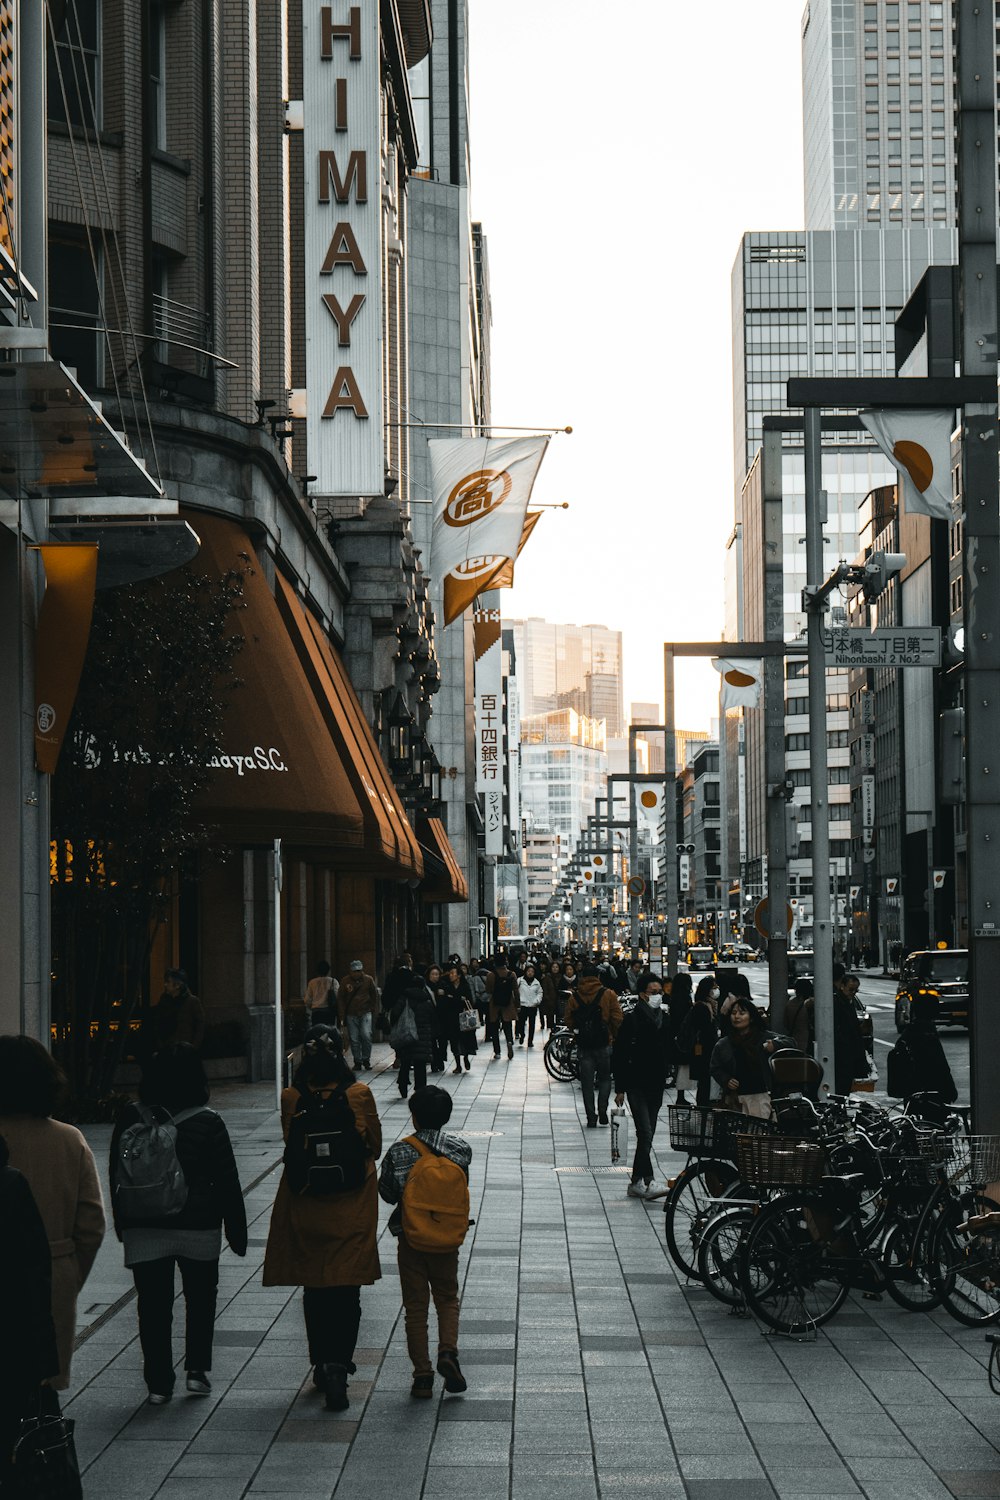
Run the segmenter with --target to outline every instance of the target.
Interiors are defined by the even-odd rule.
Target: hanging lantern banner
[[[39,613],[36,634],[35,689],[35,758],[38,771],[53,775],[77,694],[91,626],[97,574],[98,547],[90,544],[46,544],[39,547],[46,575],[46,587]]]
[[[501,624],[499,610],[476,611],[474,618],[474,677],[476,756],[476,791],[484,798],[485,854],[492,855],[503,854],[503,790],[504,786]]]
[[[657,826],[663,805],[665,792],[663,786],[647,785],[639,785],[636,792],[636,806],[637,812],[649,826]]]
[[[430,565],[436,575],[445,580],[451,575],[460,580],[471,562],[494,558],[502,564],[516,557],[523,534],[533,484],[549,439],[472,438],[428,441],[435,512]],[[454,587],[446,592],[444,625],[456,619],[466,605],[459,607],[463,591]],[[482,580],[477,592],[488,585]]]

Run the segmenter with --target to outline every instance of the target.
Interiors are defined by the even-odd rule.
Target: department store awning
[[[440,819],[432,817],[424,820],[421,828],[425,850],[430,854],[437,869],[429,872],[423,888],[423,893],[428,899],[445,903],[467,902],[469,898],[468,884],[459,864],[446,831]]]
[[[324,847],[355,868],[364,853],[366,828],[363,812],[313,691],[245,531],[239,525],[216,516],[190,514],[189,518],[202,543],[192,570],[216,578],[249,564],[251,570],[244,583],[244,607],[230,617],[245,642],[233,665],[240,682],[227,699],[222,736],[222,752],[210,769],[208,786],[196,802],[196,815],[218,825],[224,837],[234,843],[253,844],[280,838],[295,846]]]
[[[338,653],[315,618],[302,606],[288,582],[279,575],[277,581],[277,604],[297,654],[356,795],[365,824],[365,850],[376,865],[385,865],[385,873],[400,878],[421,878],[425,872],[421,850],[377,746],[359,700]]]

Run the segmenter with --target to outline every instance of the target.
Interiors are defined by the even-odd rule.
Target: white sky
[[[599,622],[624,631],[625,700],[662,701],[662,641],[718,639],[722,632],[724,544],[733,524],[733,492],[730,275],[742,233],[802,224],[800,25],[805,0],[719,0],[709,7],[682,0],[470,0],[472,207],[488,238],[493,310],[493,419],[500,423],[574,426],[573,435],[554,437],[534,490],[535,501],[571,501],[570,510],[546,512],[518,565],[516,585],[504,598],[504,614],[578,623]],[[717,711],[718,678],[704,661],[677,666],[677,723],[705,729]]]

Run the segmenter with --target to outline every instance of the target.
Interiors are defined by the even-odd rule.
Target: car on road
[[[902,1032],[908,1023],[911,1000],[918,994],[930,994],[938,999],[937,1026],[969,1027],[971,1018],[968,949],[933,949],[912,951],[902,963],[895,1002],[895,1020],[897,1031]]]
[[[715,952],[711,946],[703,945],[693,945],[687,949],[687,962],[689,970],[703,969],[710,970],[714,967],[716,961]]]
[[[814,973],[814,951],[805,949],[790,949],[787,954],[788,976],[789,986],[794,986],[795,981],[801,978],[812,978]]]

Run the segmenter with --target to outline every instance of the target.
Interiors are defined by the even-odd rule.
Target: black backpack
[[[283,1160],[289,1189],[294,1194],[321,1197],[358,1190],[365,1183],[369,1153],[357,1129],[354,1114],[343,1087],[338,1086],[328,1093],[307,1091],[300,1093],[298,1106],[291,1120]]]
[[[887,1055],[887,1093],[890,1097],[906,1099],[916,1091],[916,1082],[914,1062],[906,1036],[900,1036]]]
[[[574,1020],[578,1046],[582,1050],[595,1050],[608,1046],[609,1037],[607,1025],[601,1012],[601,994],[589,1004],[579,1004]]]

